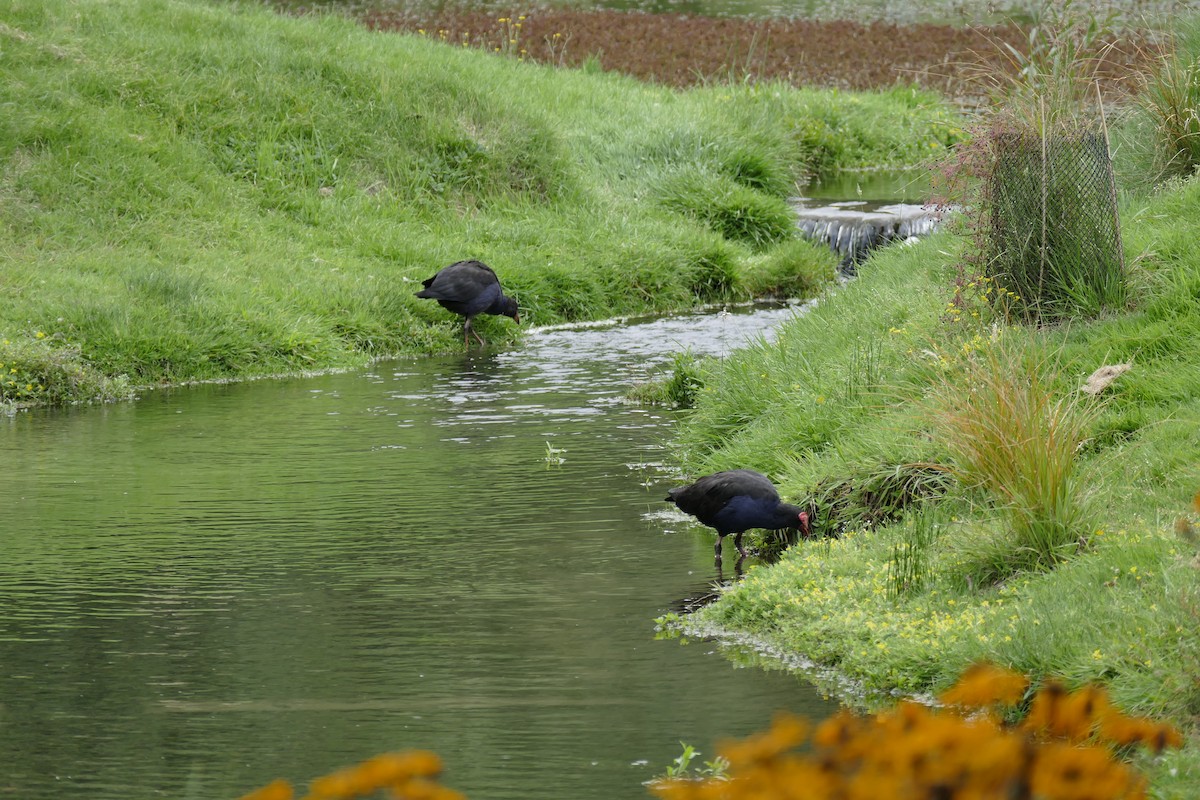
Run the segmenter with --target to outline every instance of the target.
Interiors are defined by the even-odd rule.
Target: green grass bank
[[[531,325],[675,309],[772,293],[806,294],[829,279],[833,262],[823,250],[796,239],[786,201],[800,179],[830,168],[912,163],[961,137],[955,116],[933,96],[907,89],[868,94],[804,91],[781,85],[715,86],[679,92],[592,70],[558,70],[414,36],[374,33],[338,16],[284,17],[256,5],[157,0],[0,0],[0,325],[1,399],[13,403],[66,402],[122,396],[135,386],[344,367],[386,355],[406,355],[461,348],[460,321],[412,292],[436,269],[461,258],[480,258],[493,266]],[[509,320],[483,319],[483,334],[501,345],[520,336]]]
[[[1095,681],[1109,686],[1117,705],[1132,713],[1165,716],[1190,731],[1189,746],[1150,766],[1154,796],[1184,798],[1200,794],[1200,758],[1195,721],[1200,710],[1200,567],[1195,530],[1200,513],[1200,183],[1196,178],[1170,182],[1151,197],[1129,198],[1121,212],[1130,291],[1126,308],[1094,318],[1038,327],[989,322],[990,286],[961,285],[963,304],[950,303],[966,240],[953,232],[878,253],[862,269],[859,279],[827,295],[810,314],[784,327],[775,343],[747,348],[722,361],[689,365],[696,405],[679,429],[681,457],[689,475],[736,467],[755,467],[774,477],[787,500],[816,506],[821,531],[843,528],[839,538],[801,542],[787,549],[775,565],[755,567],[717,602],[682,623],[688,631],[749,633],[786,653],[802,654],[863,686],[871,698],[941,691],[975,660],[987,659],[1034,677],[1060,676],[1072,687]],[[1053,569],[1035,559],[1036,542],[1013,545],[1023,511],[1047,498],[1018,495],[1002,501],[959,458],[966,433],[979,434],[985,396],[1041,404],[1010,419],[1037,417],[1043,427],[1025,435],[1005,422],[993,439],[1030,447],[1015,460],[1018,480],[1046,468],[1065,428],[1050,417],[1070,418],[1079,430],[1060,449],[1074,465],[1064,484],[1075,505],[1057,507],[1080,533],[1051,552]],[[1094,398],[1079,390],[1095,369],[1118,363],[1132,367]],[[980,445],[974,454],[999,457]]]

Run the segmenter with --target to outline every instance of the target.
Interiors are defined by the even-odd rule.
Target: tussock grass
[[[1027,348],[995,343],[971,354],[957,374],[943,374],[934,386],[929,414],[931,425],[961,484],[985,490],[1006,521],[1002,535],[988,539],[986,561],[990,567],[981,578],[991,582],[1021,570],[1052,568],[1085,545],[1093,529],[1079,469],[1078,454],[1096,414],[1096,407],[1083,404],[1086,396],[1076,392],[1057,396],[1050,387],[1055,381],[1047,356]]]
[[[1142,96],[1144,109],[1154,122],[1157,164],[1160,175],[1189,175],[1200,165],[1200,20],[1189,17],[1175,26],[1171,52],[1159,54],[1159,60],[1154,69],[1149,71]]]
[[[668,89],[592,69],[560,70],[414,36],[376,33],[331,14],[289,19],[260,6],[157,0],[135,3],[0,0],[0,47],[7,77],[0,87],[0,250],[7,261],[0,300],[0,335],[41,329],[99,373],[137,385],[346,366],[387,354],[413,354],[459,347],[460,320],[412,296],[419,281],[456,259],[479,258],[493,266],[531,324],[675,309],[777,289],[811,291],[816,277],[832,274],[831,256],[797,247],[783,200],[815,164],[797,126],[823,104],[853,121],[853,150],[834,157],[913,163],[912,151],[892,153],[897,127],[943,141],[955,117],[933,95],[912,91],[837,96],[775,84]],[[501,345],[521,334],[512,326],[484,320],[485,336]]]

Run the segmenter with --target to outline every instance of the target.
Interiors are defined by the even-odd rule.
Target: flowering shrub
[[[814,727],[794,716],[780,714],[767,732],[720,747],[720,755],[729,761],[728,779],[659,781],[651,790],[663,800],[767,800],[840,798],[870,800],[1007,800],[1012,797],[1033,800],[1132,800],[1145,797],[1145,780],[1118,757],[1118,748],[1140,744],[1156,750],[1183,743],[1175,728],[1148,719],[1126,716],[1111,706],[1103,689],[1089,685],[1069,694],[1059,683],[1048,680],[1032,698],[1027,716],[1019,724],[1003,724],[998,712],[1017,705],[1027,695],[1028,681],[1019,674],[983,663],[970,668],[940,699],[947,708],[940,711],[909,701],[876,716],[861,716],[844,711]]]

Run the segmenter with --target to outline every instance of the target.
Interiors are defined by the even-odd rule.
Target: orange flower
[[[293,800],[294,795],[292,785],[284,779],[279,779],[257,790],[243,796],[240,800]]]
[[[952,687],[943,693],[939,698],[943,703],[978,708],[982,708],[998,704],[1006,706],[1014,705],[1021,700],[1029,684],[1024,675],[1011,670],[1001,668],[986,662],[980,662],[969,667]]]
[[[1035,695],[1031,703],[1029,712],[1021,725],[1022,729],[1037,733],[1050,731],[1060,713],[1059,707],[1068,695],[1066,688],[1059,682],[1055,680],[1045,680]]]
[[[310,784],[310,795],[304,800],[319,800],[325,798],[336,798],[353,797],[366,791],[365,785],[357,779],[354,769],[347,769],[314,779]]]
[[[303,800],[318,800],[366,796],[386,787],[391,787],[394,796],[406,800],[432,800],[436,798],[458,797],[457,793],[438,794],[433,791],[450,792],[431,782],[417,780],[437,776],[442,768],[441,759],[431,751],[417,751],[383,754],[356,765],[313,780],[310,786],[310,794]]]
[[[1159,723],[1144,717],[1129,717],[1111,708],[1101,721],[1100,735],[1107,740],[1119,745],[1144,744],[1157,753],[1167,747],[1180,747],[1184,743],[1181,734],[1173,727],[1165,723]]]
[[[997,800],[1001,798],[1036,798],[1040,800],[1146,800],[1146,781],[1105,746],[1080,743],[1096,735],[1120,745],[1144,744],[1156,749],[1183,744],[1179,732],[1166,723],[1125,715],[1112,707],[1105,689],[1089,685],[1069,694],[1060,682],[1047,680],[1034,697],[1026,720],[1014,730],[983,714],[965,720],[961,714],[904,701],[892,709],[869,717],[842,711],[818,725],[811,735],[811,748],[801,749],[810,735],[808,722],[786,713],[777,716],[767,731],[719,748],[729,763],[727,775],[699,780],[678,779],[654,782],[649,791],[661,800],[927,800],[951,796],[957,800]],[[314,781],[308,800],[347,800],[375,795],[382,788],[392,800],[465,800],[464,796],[434,782],[442,763],[434,753],[417,751],[381,755]],[[1013,703],[1025,690],[1024,678],[988,665],[976,665],[943,697],[948,703],[968,705]],[[292,800],[292,788],[278,780],[241,800]]]
[[[1010,788],[1021,781],[1033,756],[1031,744],[1024,737],[997,731],[997,735],[979,743],[973,747],[969,757],[973,786],[994,791],[1000,796],[999,789]],[[1011,791],[1008,796],[1019,796],[1017,792]]]
[[[1113,760],[1111,753],[1103,747],[1081,747],[1053,742],[1040,748],[1033,765],[1031,785],[1034,795],[1052,800],[1090,800],[1097,798],[1133,800],[1144,797],[1144,785],[1128,767]]]
[[[431,751],[417,750],[399,753],[384,754],[365,762],[364,767],[368,764],[375,764],[377,769],[391,776],[381,780],[381,783],[391,781],[401,776],[435,777],[442,772],[443,766],[441,758]]]
[[[391,787],[392,797],[396,800],[466,800],[465,796],[460,793],[442,786],[432,781],[421,779],[414,779]]]
[[[771,727],[767,732],[750,737],[740,742],[724,742],[718,749],[720,754],[733,766],[748,766],[761,761],[772,759],[802,743],[807,737],[810,726],[805,720],[787,713],[779,713],[774,719]]]
[[[813,744],[819,747],[833,748],[846,743],[855,737],[864,727],[863,721],[847,710],[842,709],[818,725],[813,735]]]

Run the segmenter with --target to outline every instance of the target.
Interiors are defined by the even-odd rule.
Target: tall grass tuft
[[[1160,171],[1165,175],[1189,175],[1200,166],[1200,20],[1189,19],[1176,29],[1173,52],[1161,54],[1155,67],[1146,77],[1146,84],[1141,95],[1144,108],[1154,122]]]
[[[964,363],[964,372],[936,385],[932,396],[931,417],[935,431],[949,457],[954,472],[965,485],[983,488],[1003,515],[1006,531],[997,543],[1003,552],[992,559],[996,578],[1022,569],[1050,569],[1086,544],[1092,525],[1077,456],[1097,409],[1083,405],[1082,395],[1057,396],[1051,388],[1052,376],[1047,360],[1032,349],[996,344],[978,352]]]

